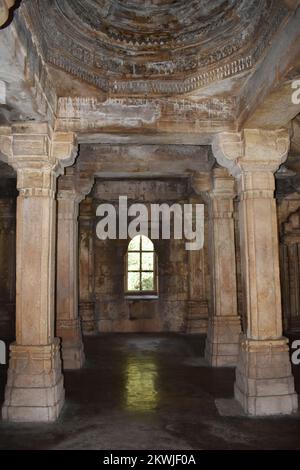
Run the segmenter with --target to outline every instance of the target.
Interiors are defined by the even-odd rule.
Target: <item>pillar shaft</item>
[[[77,193],[73,191],[61,190],[58,195],[58,219],[57,242],[57,325],[56,333],[62,340],[62,351],[63,367],[66,369],[76,369],[81,368],[85,360],[82,340],[81,327],[78,315],[78,214],[79,198]]]
[[[189,295],[187,316],[186,331],[189,334],[206,334],[208,325],[208,298],[206,281],[207,273],[205,254],[205,249],[200,250],[190,250],[187,252],[188,272],[188,289]],[[189,197],[189,204],[196,204],[203,203],[202,199],[197,196]],[[205,244],[206,242],[206,236],[205,238]]]
[[[219,136],[213,147],[218,163],[226,165],[237,178],[239,194],[239,226],[241,250],[242,278],[247,318],[247,333],[241,337],[235,384],[235,396],[249,415],[261,415],[291,413],[297,409],[297,398],[294,387],[294,381],[291,370],[287,340],[282,337],[282,327],[278,248],[278,233],[275,201],[274,196],[274,173],[287,156],[289,144],[289,137],[285,131],[268,131],[254,129],[245,131],[241,134],[226,134]]]
[[[20,345],[33,345],[50,344],[54,336],[54,304],[52,299],[55,287],[54,282],[55,232],[56,202],[55,203],[56,175],[52,170],[44,171],[40,174],[34,170],[26,169],[26,175],[22,172],[23,184],[25,178],[32,179],[43,178],[48,187],[22,188],[18,185],[19,193],[17,201],[17,246],[16,307],[16,342]]]
[[[274,196],[275,183],[273,173],[269,171],[260,172],[253,171],[243,173],[239,178],[239,189],[240,197],[239,208],[242,272],[247,318],[247,331],[240,344],[240,355],[236,375],[235,396],[249,414],[258,414],[289,413],[297,409],[297,398],[294,388],[294,381],[291,371],[287,339],[282,337],[281,291],[280,287],[279,266],[278,233],[276,207]]]
[[[276,207],[274,196],[275,184],[273,172],[251,172],[243,173],[238,179],[239,199],[239,205],[240,237],[242,257],[242,281],[244,288],[247,317],[247,338],[262,340],[282,338],[281,292],[280,288],[278,234]]]
[[[94,227],[94,222],[91,204],[91,200],[88,199],[82,203],[79,226],[80,226],[79,233],[79,279],[80,301],[79,305],[83,334],[88,335],[93,334],[97,331],[97,327],[95,317],[94,277],[94,235],[93,231]]]
[[[207,197],[209,209],[209,232],[210,236],[209,245],[211,269],[211,314],[209,318],[205,355],[210,364],[217,367],[235,366],[237,362],[239,338],[241,331],[241,323],[237,311],[237,294],[235,248],[234,234],[233,201],[235,197],[234,179],[228,173],[226,169],[216,167],[213,171],[213,186]]]
[[[5,394],[5,400],[2,410],[3,418],[12,421],[52,421],[57,418],[64,403],[63,377],[61,371],[60,348],[59,340],[54,337],[55,250],[56,220],[56,203],[55,198],[57,174],[61,171],[64,163],[73,162],[73,134],[53,134],[47,125],[39,124],[24,125],[14,128],[4,149],[9,148],[8,161],[17,171],[17,187],[19,191],[17,202],[16,287],[16,342],[11,345],[8,377]]]

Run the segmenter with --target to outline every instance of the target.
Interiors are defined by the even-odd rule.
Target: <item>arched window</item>
[[[157,259],[154,248],[153,242],[147,237],[142,235],[138,235],[131,240],[128,246],[128,250],[126,254],[125,287],[126,294],[153,294],[157,295]]]

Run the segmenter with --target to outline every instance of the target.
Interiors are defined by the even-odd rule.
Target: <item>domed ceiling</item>
[[[279,1],[275,0],[60,0],[24,0],[23,8],[26,20],[33,31],[42,54],[46,62],[69,73],[75,77],[98,87],[105,92],[117,95],[165,95],[190,93],[212,83],[240,74],[253,68],[263,53],[286,14],[286,10]]]

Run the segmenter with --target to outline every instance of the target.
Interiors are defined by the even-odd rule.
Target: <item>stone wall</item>
[[[124,291],[124,281],[125,257],[129,240],[99,240],[94,229],[94,285],[95,313],[99,331],[104,332],[168,332],[206,332],[208,312],[207,274],[207,260],[204,256],[204,249],[199,252],[189,252],[185,250],[185,240],[154,240],[155,250],[158,257],[158,264],[159,292],[158,299],[134,299],[126,298]],[[111,202],[118,209],[118,195],[127,195],[129,205],[136,202],[142,202],[148,204],[165,202],[171,205],[176,202],[188,203],[190,190],[187,180],[173,179],[175,180],[111,181],[96,181],[93,196],[94,215],[98,204],[105,202]],[[196,273],[193,282],[190,270]],[[191,316],[196,318],[196,322],[191,321]],[[198,203],[203,202],[198,199]]]

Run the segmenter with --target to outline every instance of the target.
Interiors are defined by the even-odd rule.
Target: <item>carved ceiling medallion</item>
[[[287,14],[287,10],[277,0],[79,0],[25,0],[22,7],[27,24],[36,37],[41,53],[46,61],[80,79],[96,86],[108,93],[133,96],[158,95],[164,96],[190,93],[214,82],[237,75],[252,68],[264,52],[270,40]]]

